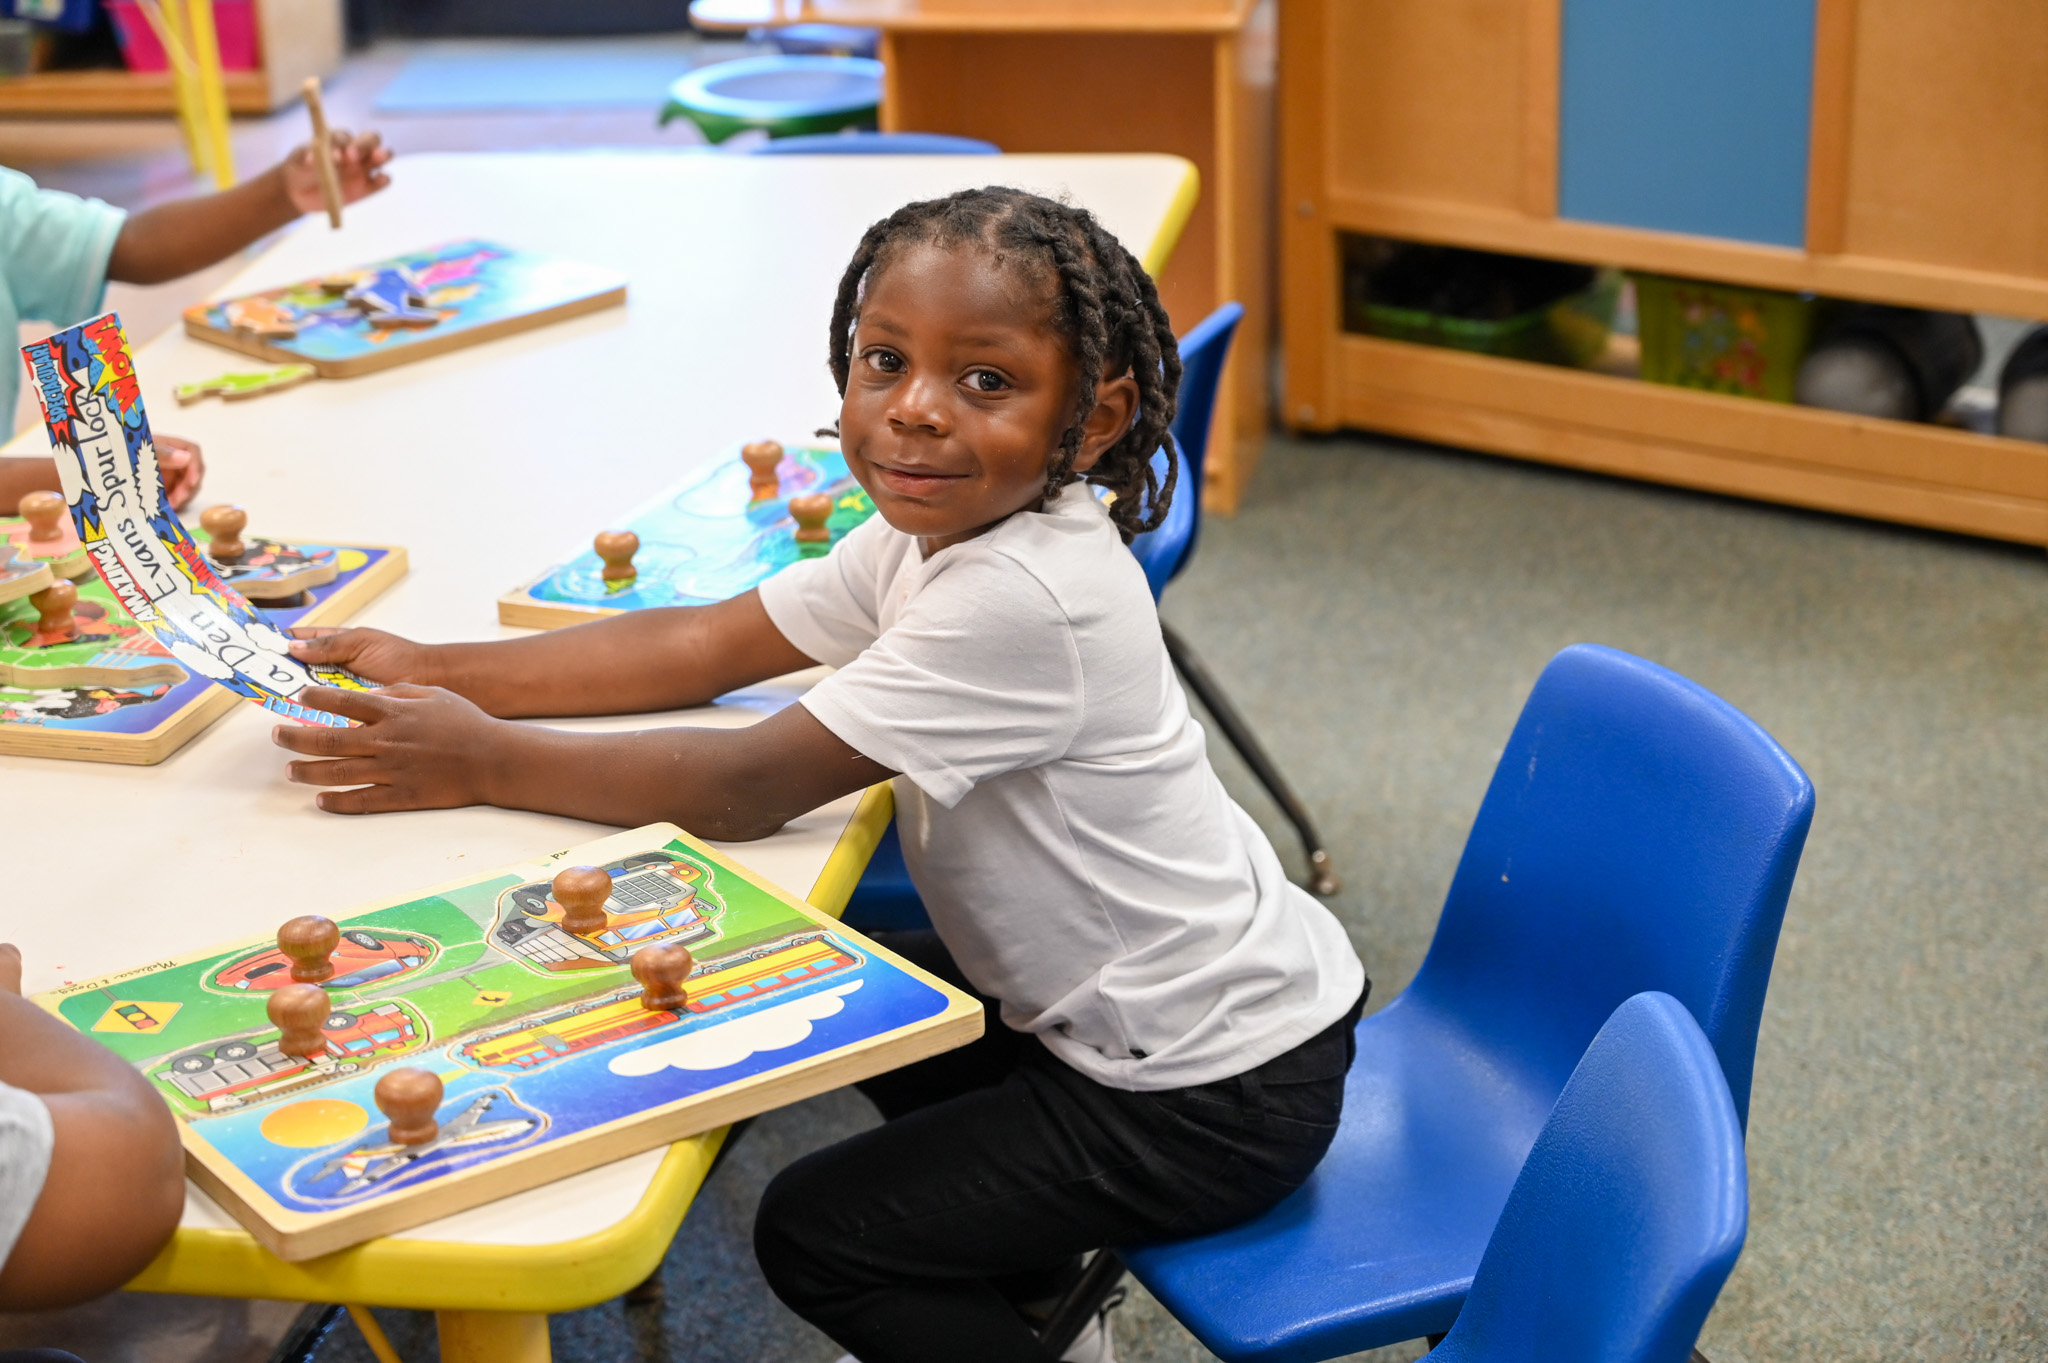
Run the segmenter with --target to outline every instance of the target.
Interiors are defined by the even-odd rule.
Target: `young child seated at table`
[[[171,1109],[133,1066],[20,995],[22,956],[12,944],[0,943],[0,1312],[63,1306],[113,1290],[142,1270],[175,1229],[184,1205],[183,1154]],[[0,1363],[35,1355],[0,1351]]]
[[[1159,523],[1175,487],[1157,485],[1149,460],[1168,437],[1181,367],[1167,317],[1143,268],[1087,212],[1011,189],[984,189],[908,206],[869,230],[842,279],[829,336],[845,458],[879,512],[834,548],[719,606],[642,611],[510,642],[426,646],[362,628],[305,638],[294,651],[388,684],[379,692],[307,691],[305,701],[364,721],[351,729],[280,727],[292,779],[321,787],[320,808],[353,813],[486,802],[626,825],[668,818],[714,839],[755,839],[826,801],[893,776],[903,851],[937,932],[883,939],[930,970],[976,992],[1000,1018],[977,1043],[862,1084],[888,1122],[790,1166],[768,1188],[756,1222],[756,1255],[777,1294],[861,1360],[1041,1360],[1020,1305],[1052,1295],[1095,1247],[1216,1231],[1266,1211],[1304,1181],[1334,1137],[1366,977],[1341,925],[1285,876],[1270,842],[1220,785],[1165,651],[1152,598],[1126,540]],[[569,734],[502,718],[682,708],[818,661],[838,667],[792,706],[748,729]],[[1099,1321],[1081,1356],[1107,1357]]]
[[[0,337],[15,338],[20,322],[33,320],[67,328],[99,312],[108,280],[147,285],[171,281],[218,262],[324,203],[311,144],[300,146],[270,170],[225,191],[172,201],[130,215],[103,202],[41,188],[21,172],[0,167]],[[336,131],[331,140],[344,200],[354,202],[387,186],[390,151],[375,132],[359,137]],[[52,458],[0,455],[0,515],[15,515],[21,495],[40,490],[61,490]],[[196,492],[204,472],[199,450],[189,442],[162,435],[156,444],[172,505],[183,508]],[[11,434],[23,367],[8,340],[6,362],[0,364],[0,440]]]

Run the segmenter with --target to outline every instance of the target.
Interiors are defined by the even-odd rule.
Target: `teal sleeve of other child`
[[[4,1267],[40,1195],[49,1167],[53,1144],[53,1128],[48,1108],[38,1095],[0,1082],[0,1267]]]
[[[68,328],[98,312],[105,292],[107,265],[127,214],[103,202],[38,188],[28,176],[0,167],[0,334],[11,353],[20,322],[31,320]],[[0,424],[12,415],[23,368],[19,356],[9,353],[0,369]],[[13,430],[10,423],[0,433],[0,439]]]

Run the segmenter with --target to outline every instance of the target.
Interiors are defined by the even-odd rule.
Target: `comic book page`
[[[309,666],[289,656],[287,637],[221,578],[188,533],[166,499],[128,343],[116,314],[108,313],[21,348],[45,417],[63,490],[76,530],[101,578],[136,622],[188,669],[282,716],[308,724],[342,727],[353,721],[299,704],[294,697],[311,685],[367,689],[372,685],[341,669]]]

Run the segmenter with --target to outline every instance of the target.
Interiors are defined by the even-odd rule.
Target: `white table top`
[[[628,305],[359,379],[312,384],[244,403],[177,407],[170,388],[251,362],[174,331],[140,348],[136,364],[153,425],[202,442],[209,470],[200,504],[234,500],[249,509],[251,533],[406,546],[412,572],[355,620],[432,641],[500,636],[495,597],[588,543],[589,534],[749,438],[801,439],[836,416],[837,400],[825,364],[827,324],[838,277],[866,225],[906,202],[992,181],[1072,196],[1142,256],[1170,221],[1191,167],[1173,156],[779,157],[593,152],[417,155],[394,162],[392,189],[352,209],[341,232],[311,214],[227,286],[236,295],[470,235],[612,267],[629,277]],[[611,831],[575,820],[486,808],[344,818],[316,812],[309,789],[287,784],[268,715],[245,705],[154,768],[0,757],[0,789],[49,815],[14,827],[12,874],[0,934],[22,946],[29,992],[269,930],[299,912],[329,913],[530,857]],[[603,1230],[635,1206],[663,1152],[657,1150],[405,1233],[408,1237],[487,1244],[548,1244]],[[760,842],[726,849],[785,888],[807,894],[854,808],[850,796]],[[614,729],[663,723],[746,724],[790,701],[811,678],[802,673],[692,712],[559,724]],[[188,1188],[187,1226],[232,1224],[202,1193]],[[40,453],[48,441],[34,428],[5,448]]]

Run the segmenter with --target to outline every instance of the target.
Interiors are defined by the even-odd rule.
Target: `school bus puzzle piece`
[[[426,892],[334,916],[340,932],[317,1055],[286,1055],[265,1009],[272,992],[292,979],[275,937],[244,941],[51,991],[36,1001],[136,1066],[179,1117],[191,1176],[280,1258],[304,1259],[426,1221],[880,1073],[971,1041],[982,1033],[981,1006],[668,824],[640,828]],[[390,1066],[420,1066],[443,1079],[438,1135],[422,1146],[393,1143],[372,1092]],[[680,1007],[647,1008],[628,965],[634,952],[651,944],[687,946],[695,960]],[[601,926],[570,933],[549,888],[557,871],[595,865],[612,879]]]

